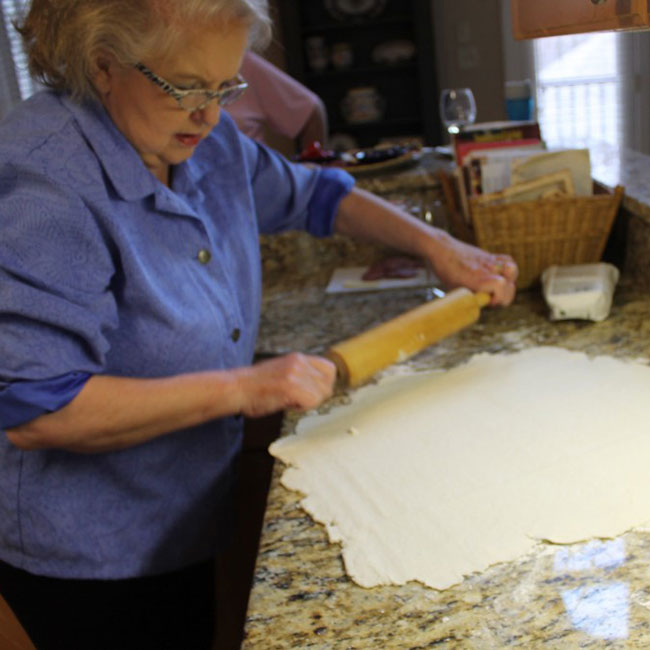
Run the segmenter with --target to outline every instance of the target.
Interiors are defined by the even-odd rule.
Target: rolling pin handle
[[[336,367],[337,381],[338,384],[344,387],[348,386],[350,381],[350,376],[349,369],[343,357],[334,350],[330,349],[323,356],[330,361],[334,363]]]
[[[491,295],[485,292],[478,292],[474,294],[477,304],[479,308],[489,305],[491,301]],[[438,298],[443,298],[448,294],[439,288],[434,286],[429,289],[432,295]]]

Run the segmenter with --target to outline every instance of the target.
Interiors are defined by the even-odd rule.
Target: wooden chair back
[[[37,650],[4,598],[0,594],[0,647],[3,650]]]

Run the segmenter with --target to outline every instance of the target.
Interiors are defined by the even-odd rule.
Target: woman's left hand
[[[515,294],[515,284],[518,273],[517,265],[510,256],[492,254],[456,239],[446,232],[423,222],[383,199],[355,187],[339,204],[335,225],[338,233],[384,245],[402,252],[424,258],[429,262],[439,278],[449,288],[464,286],[471,290],[490,293],[492,305],[508,305],[513,301]]]
[[[456,239],[445,233],[440,233],[436,240],[436,251],[429,260],[436,274],[447,287],[452,288],[463,286],[475,291],[487,292],[492,296],[490,305],[509,305],[513,300],[516,292],[515,283],[518,276],[518,266],[508,254],[493,254]]]

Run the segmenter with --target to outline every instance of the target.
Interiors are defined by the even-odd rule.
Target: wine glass
[[[460,88],[456,89],[446,89],[442,91],[440,99],[440,116],[449,134],[456,134],[460,132],[461,127],[472,124],[476,119],[476,103],[471,89],[467,88]]]

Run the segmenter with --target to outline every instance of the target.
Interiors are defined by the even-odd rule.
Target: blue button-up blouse
[[[317,237],[331,234],[337,205],[353,185],[352,177],[338,170],[313,170],[287,162],[283,157],[239,134],[227,114],[189,160],[174,167],[171,188],[158,183],[100,105],[76,105],[65,97],[46,90],[23,104],[0,125],[0,429],[6,429],[68,404],[92,373],[132,377],[163,377],[186,372],[237,367],[252,362],[261,300],[261,270],[258,234],[304,228]],[[241,419],[232,416],[180,431],[119,451],[85,456],[60,450],[21,451],[0,435],[0,559],[34,573],[59,577],[118,578],[170,571],[212,555],[222,533],[233,462],[241,443]]]

